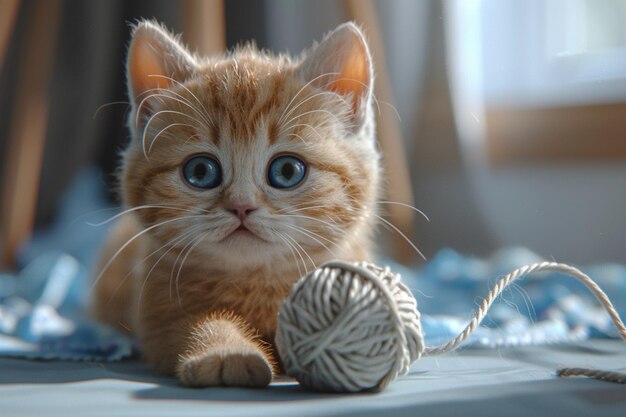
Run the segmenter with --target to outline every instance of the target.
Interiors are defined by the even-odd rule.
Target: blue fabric
[[[605,310],[586,287],[574,278],[558,273],[543,272],[526,276],[509,287],[494,304],[482,325],[469,340],[467,344],[489,347],[510,346],[555,343],[565,343],[592,337],[618,337],[618,333]],[[545,261],[539,256],[525,248],[511,248],[498,252],[487,260],[464,256],[450,249],[443,249],[418,272],[394,264],[393,269],[401,274],[405,283],[413,292],[418,302],[418,308],[423,314],[422,323],[427,344],[432,345],[446,342],[460,333],[468,323],[477,307],[498,279],[524,265]],[[580,268],[600,285],[612,301],[622,317],[626,316],[626,267],[614,263]]]
[[[45,359],[84,360],[118,360],[133,355],[132,341],[112,328],[96,323],[89,317],[88,308],[91,285],[90,278],[95,256],[107,231],[107,226],[97,227],[89,225],[118,213],[116,208],[108,208],[99,174],[96,170],[87,170],[75,180],[63,198],[57,222],[47,229],[35,233],[32,240],[21,251],[19,259],[24,266],[18,275],[0,274],[0,355],[6,356]]]
[[[42,255],[27,266],[18,276],[0,275],[0,355],[46,359],[85,360],[118,360],[131,355],[133,351],[131,340],[111,328],[95,323],[87,317],[83,305],[88,290],[86,270],[75,258],[67,254],[50,252]]]
[[[57,222],[47,230],[36,233],[32,241],[22,250],[20,258],[24,266],[19,275],[0,274],[0,355],[49,359],[117,361],[133,354],[132,340],[114,330],[94,322],[87,314],[91,285],[90,278],[94,259],[109,226],[92,227],[87,222],[96,223],[117,213],[116,209],[107,209],[99,173],[88,170],[76,180],[64,198]],[[584,286],[573,279],[556,274],[543,273],[525,279],[505,292],[493,307],[482,327],[467,341],[468,345],[489,347],[570,342],[591,337],[617,337],[616,333],[607,315]],[[496,280],[520,266],[542,260],[539,256],[524,248],[512,248],[497,253],[489,259],[467,257],[448,249],[442,250],[423,267],[407,268],[384,259],[378,262],[390,264],[414,293],[418,302],[427,345],[442,343],[457,335],[466,325],[477,305],[487,293]],[[626,313],[626,269],[623,265],[606,264],[583,268],[605,290],[623,317]]]

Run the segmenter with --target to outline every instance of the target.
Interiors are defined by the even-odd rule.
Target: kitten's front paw
[[[182,359],[177,368],[177,374],[182,383],[188,386],[198,387],[215,386],[231,386],[260,388],[268,385],[272,378],[272,367],[268,361],[261,352],[254,351],[231,352],[217,350],[196,355],[191,355]]]

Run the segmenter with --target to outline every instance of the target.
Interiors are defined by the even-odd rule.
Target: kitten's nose
[[[258,208],[258,207],[250,203],[232,203],[226,206],[226,210],[232,213],[236,216],[241,220],[242,220]]]

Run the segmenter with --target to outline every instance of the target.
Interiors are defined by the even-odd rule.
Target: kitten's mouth
[[[259,240],[264,241],[264,240],[255,233],[252,231],[242,223],[241,223],[238,227],[231,232],[226,235],[222,240],[223,241],[232,237],[245,237]]]

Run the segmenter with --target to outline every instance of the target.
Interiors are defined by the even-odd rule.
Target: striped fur
[[[294,282],[307,271],[330,259],[369,260],[380,171],[372,113],[372,69],[368,49],[360,30],[352,24],[342,25],[298,59],[261,52],[252,46],[241,47],[220,57],[202,58],[192,56],[164,28],[152,22],[141,22],[135,29],[128,58],[129,92],[133,105],[129,125],[133,140],[124,153],[120,175],[121,193],[125,206],[130,210],[111,235],[101,255],[103,271],[96,284],[95,313],[102,320],[137,334],[146,360],[159,371],[176,375],[189,386],[231,385],[260,387],[269,383],[278,363],[272,347],[278,308]],[[212,190],[194,190],[182,180],[181,167],[190,156],[203,153],[213,155],[222,164],[223,184]],[[267,183],[267,167],[273,156],[294,153],[309,165],[306,180],[293,190],[277,190]],[[258,208],[244,220],[251,233],[230,234],[241,222],[226,209],[233,201],[249,203]],[[129,240],[130,244],[110,263],[112,256]],[[361,80],[345,81],[354,74],[365,77]],[[360,70],[350,70],[356,59]]]

